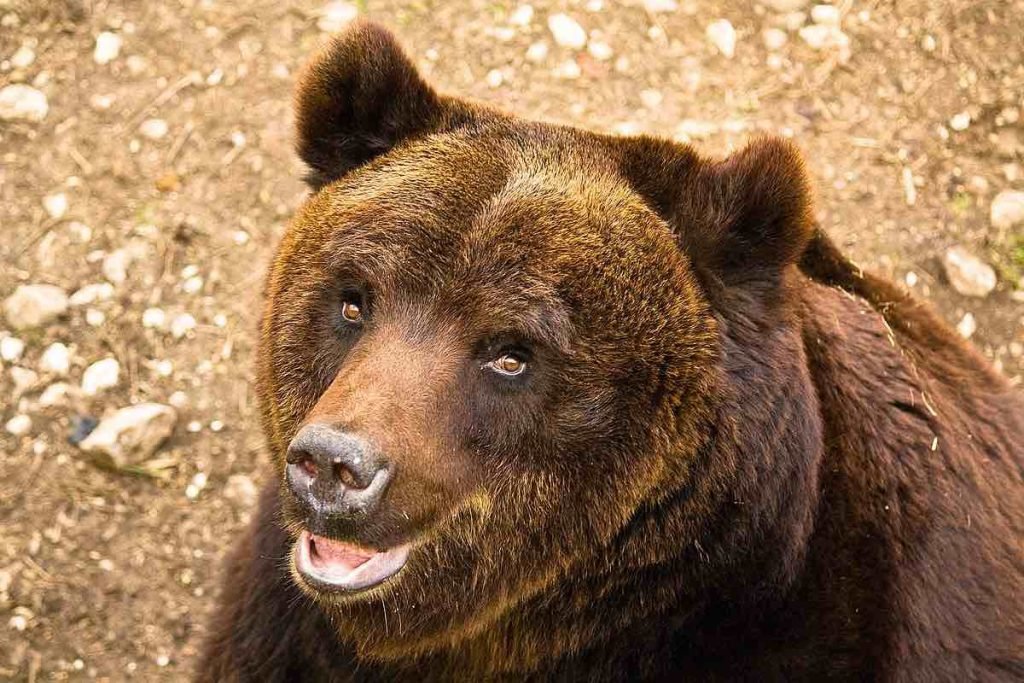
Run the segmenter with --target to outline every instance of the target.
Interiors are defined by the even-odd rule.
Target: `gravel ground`
[[[0,445],[0,680],[186,678],[218,583],[220,559],[248,517],[265,461],[251,389],[255,312],[265,262],[304,191],[290,143],[290,92],[294,72],[326,34],[359,10],[395,29],[425,73],[441,88],[491,102],[521,114],[626,133],[642,131],[689,140],[710,154],[724,154],[761,130],[792,136],[805,151],[817,189],[819,219],[860,263],[904,282],[973,339],[1015,383],[1024,371],[1024,226],[1019,222],[1024,181],[1024,40],[1024,1],[846,2],[821,10],[801,0],[762,0],[761,4],[704,0],[533,2],[438,0],[344,2],[185,0],[0,0],[0,300],[14,300],[0,326]],[[169,440],[153,454],[115,469],[67,440],[110,412],[142,401],[174,406],[176,417]],[[60,288],[19,291],[37,283]]]

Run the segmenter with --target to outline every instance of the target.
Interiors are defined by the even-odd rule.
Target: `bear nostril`
[[[304,458],[298,463],[305,473],[309,475],[311,478],[315,478],[317,475],[317,468],[315,462],[310,458]]]
[[[332,464],[334,478],[347,488],[354,489],[363,489],[367,487],[360,484],[354,473],[339,459],[335,459]]]

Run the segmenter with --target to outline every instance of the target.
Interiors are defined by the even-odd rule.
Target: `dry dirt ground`
[[[0,432],[0,680],[185,678],[194,659],[219,580],[219,562],[250,514],[251,482],[261,482],[265,460],[254,408],[251,367],[257,304],[265,263],[304,191],[290,144],[290,91],[295,70],[324,37],[320,2],[297,0],[0,0],[0,86],[28,83],[48,96],[49,112],[42,122],[0,122],[0,300],[22,283],[54,283],[69,292],[113,278],[113,295],[73,307],[52,325],[17,333],[26,350],[0,371],[0,422],[28,414],[32,426],[21,436]],[[1019,279],[1024,273],[1024,235],[990,227],[989,206],[998,191],[1024,189],[1023,2],[847,2],[839,6],[850,49],[812,49],[796,30],[812,19],[785,16],[772,6],[807,7],[801,0],[738,2],[613,0],[534,1],[532,17],[513,0],[367,0],[359,10],[395,29],[421,67],[441,87],[528,115],[609,130],[690,136],[707,153],[723,154],[759,130],[792,135],[804,150],[817,187],[819,219],[858,262],[909,284],[955,324],[969,311],[978,323],[973,340],[1016,382],[1023,372],[1024,312]],[[143,475],[99,469],[67,440],[76,419],[140,401],[175,402],[181,413],[175,431]],[[1000,284],[986,299],[961,297],[945,280],[939,259],[948,247],[959,243],[996,267]],[[54,380],[78,386],[85,366],[111,356],[121,364],[119,384],[90,398],[72,393],[64,405],[40,407],[39,393]],[[589,32],[590,50],[561,47],[554,42],[547,18],[566,11]],[[196,325],[181,336],[142,324],[143,311],[193,315]],[[69,345],[72,364],[64,379],[40,370],[40,354],[53,341]],[[706,26],[723,17],[736,28],[735,56],[727,58],[707,40]],[[121,38],[120,54],[106,65],[94,62],[95,37],[106,30]],[[769,51],[762,31],[781,26],[788,42]],[[15,395],[16,365],[40,373]],[[127,256],[124,281],[108,256]],[[62,193],[68,202],[63,216],[51,198]]]

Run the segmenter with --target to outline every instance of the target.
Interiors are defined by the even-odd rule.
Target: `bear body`
[[[387,32],[361,23],[330,45],[306,70],[297,93],[298,146],[314,192],[283,239],[268,277],[259,360],[260,407],[276,470],[252,526],[232,554],[196,680],[1010,680],[1024,678],[1024,400],[934,313],[891,284],[857,270],[813,224],[807,179],[792,145],[765,138],[721,162],[703,159],[688,147],[650,138],[620,138],[523,120],[436,93],[424,84]],[[325,466],[312,455],[326,434],[342,434]],[[363,456],[377,468],[364,477]]]

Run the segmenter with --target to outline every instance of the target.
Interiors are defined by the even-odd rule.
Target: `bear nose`
[[[305,426],[295,435],[287,450],[286,478],[290,489],[298,501],[315,513],[329,517],[352,517],[369,513],[380,500],[390,479],[390,469],[375,458],[367,443],[360,437],[325,424],[311,424]]]

